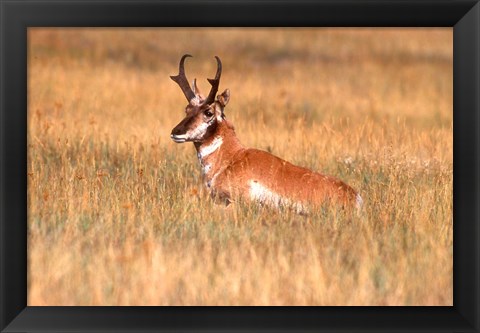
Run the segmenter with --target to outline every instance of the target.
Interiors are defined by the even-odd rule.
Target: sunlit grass
[[[185,29],[91,30],[65,29],[34,29],[29,32],[28,189],[29,305],[452,305],[452,243],[453,136],[452,131],[452,29]],[[211,202],[200,179],[200,169],[192,144],[174,144],[169,137],[170,130],[182,119],[186,99],[168,76],[176,73],[180,55],[188,52],[195,56],[186,63],[189,80],[197,77],[202,89],[209,89],[205,78],[215,73],[214,54],[221,57],[224,67],[220,89],[230,88],[232,96],[226,112],[243,144],[269,151],[296,164],[339,177],[359,191],[366,203],[362,214],[352,216],[328,207],[305,217],[286,211],[279,212],[241,202],[228,209]]]

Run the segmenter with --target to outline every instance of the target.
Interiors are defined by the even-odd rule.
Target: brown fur
[[[256,149],[246,148],[237,139],[233,126],[226,120],[219,123],[215,132],[206,141],[194,145],[199,153],[202,148],[211,144],[215,137],[223,138],[223,144],[214,152],[202,160],[202,164],[211,166],[209,172],[205,174],[205,182],[214,196],[231,202],[237,195],[249,199],[249,181],[257,181],[280,196],[295,202],[307,205],[320,205],[329,200],[338,202],[344,205],[354,204],[357,193],[349,186],[338,179],[320,174],[303,167],[297,166],[267,152]]]
[[[179,84],[190,103],[186,106],[186,117],[172,130],[171,137],[175,142],[181,143],[189,141],[194,142],[204,175],[204,180],[213,197],[229,203],[240,197],[254,200],[277,207],[284,206],[292,207],[301,212],[308,211],[308,207],[322,205],[328,202],[337,203],[343,206],[353,207],[355,203],[361,204],[361,199],[357,194],[355,190],[337,178],[323,175],[300,166],[296,166],[267,152],[256,149],[246,148],[237,139],[233,125],[225,118],[224,109],[230,98],[230,91],[227,89],[213,100],[219,84],[221,72],[221,60],[216,56],[218,67],[216,78],[208,81],[212,84],[212,89],[206,99],[200,92],[194,80],[193,91],[189,86],[184,73],[183,62],[188,55],[184,55],[180,63],[179,75],[171,78]]]

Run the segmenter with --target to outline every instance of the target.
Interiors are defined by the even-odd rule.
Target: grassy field
[[[452,29],[30,29],[28,67],[28,305],[453,305],[453,247],[452,192],[453,182]],[[305,217],[240,203],[227,210],[213,203],[204,191],[193,144],[175,144],[169,137],[171,129],[183,118],[186,100],[169,75],[177,74],[179,57],[186,52],[195,56],[186,65],[189,79],[198,78],[201,89],[208,90],[207,77],[213,77],[216,65],[213,55],[221,56],[224,68],[219,91],[229,87],[232,95],[226,112],[243,144],[269,151],[296,164],[339,177],[359,191],[365,202],[364,214],[347,219],[341,211],[327,210]]]

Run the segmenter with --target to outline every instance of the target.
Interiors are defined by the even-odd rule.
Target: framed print
[[[478,331],[478,251],[478,164],[480,6],[477,1],[340,1],[261,2],[224,1],[101,1],[1,1],[1,51],[1,271],[1,332],[80,331],[198,331],[203,330],[248,331],[366,331]]]

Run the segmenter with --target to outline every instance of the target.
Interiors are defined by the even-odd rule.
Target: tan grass
[[[453,145],[452,124],[452,29],[29,29],[28,146],[28,305],[453,305],[452,272],[453,233],[452,228]],[[184,96],[168,76],[176,73],[179,56],[188,52],[195,56],[186,63],[189,79],[198,78],[203,89],[215,71],[214,55],[219,55],[225,65],[220,89],[231,88],[232,98],[226,112],[243,144],[267,150],[292,162],[340,177],[360,191],[365,201],[365,213],[352,219],[330,209],[307,217],[239,203],[228,210],[214,204],[201,188],[200,170],[191,144],[178,145],[169,140],[170,131],[183,116]]]

